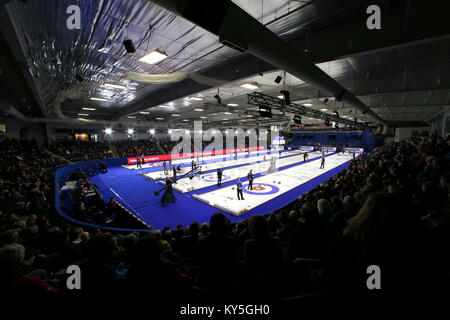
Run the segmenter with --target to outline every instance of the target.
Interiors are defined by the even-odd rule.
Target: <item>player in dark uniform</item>
[[[223,170],[220,168],[218,168],[217,171],[217,184],[220,188],[222,180],[222,176]]]
[[[305,154],[304,152],[303,159],[304,157],[304,162],[306,162],[306,159],[307,161],[309,156],[307,151]]]
[[[247,176],[248,180],[248,188],[246,189],[251,190],[252,190],[253,184],[253,178],[254,180],[252,171],[251,169]]]
[[[137,158],[137,165],[136,169],[141,168],[142,168],[141,163],[141,158],[139,155]]]
[[[196,166],[196,164],[194,160],[192,160],[191,165],[191,169],[194,170]]]
[[[177,175],[177,170],[175,166],[173,166],[172,169],[173,173],[173,177],[172,178],[174,183],[176,183]]]
[[[165,160],[163,163],[164,174],[167,175],[168,175],[168,170],[167,165]]]
[[[321,162],[320,169],[324,169],[325,161],[325,157],[323,154],[322,157]]]
[[[173,202],[173,204],[176,200],[176,199],[173,193],[172,180],[169,178],[167,178],[166,183],[166,189],[163,195],[161,200],[162,204],[162,206],[164,206],[169,202]]]

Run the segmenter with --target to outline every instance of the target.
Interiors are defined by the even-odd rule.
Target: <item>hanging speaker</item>
[[[127,52],[128,53],[132,53],[136,52],[136,51],[133,41],[130,39],[128,39],[123,41],[123,44]]]
[[[278,75],[275,79],[274,82],[278,84],[281,82],[282,78],[282,77]]]
[[[79,82],[83,82],[84,80],[84,79],[81,75],[77,74],[75,75],[75,79],[79,81]]]
[[[258,113],[259,111],[260,116],[263,117],[272,118],[272,113],[271,108],[267,107],[260,107]]]
[[[301,116],[297,115],[294,115],[293,122],[294,120],[294,123],[298,124],[302,124],[302,121]]]

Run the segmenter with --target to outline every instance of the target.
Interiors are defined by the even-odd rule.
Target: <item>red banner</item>
[[[206,151],[198,152],[184,153],[172,155],[173,154],[160,155],[144,156],[144,163],[158,161],[166,161],[171,159],[173,160],[187,158],[205,156],[211,156],[239,152],[246,152],[251,151],[264,150],[264,146],[259,147],[240,148],[221,150]],[[127,163],[130,165],[137,163],[137,157],[133,157],[131,158],[127,158]]]

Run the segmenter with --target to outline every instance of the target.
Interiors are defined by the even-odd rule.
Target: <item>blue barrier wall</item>
[[[86,162],[82,162],[69,165],[59,168],[55,170],[55,208],[59,215],[68,220],[79,225],[98,229],[102,229],[110,231],[123,232],[131,232],[135,231],[142,232],[148,232],[150,229],[129,229],[119,228],[100,226],[93,224],[79,221],[70,216],[70,215],[61,208],[62,201],[60,195],[59,188],[60,190],[60,182],[64,182],[68,180],[70,175],[74,170],[78,169],[82,169],[87,174],[97,174],[99,169],[99,163],[103,162],[108,169],[108,166],[118,166],[127,164],[127,158],[117,158],[115,159],[111,159],[95,160]]]

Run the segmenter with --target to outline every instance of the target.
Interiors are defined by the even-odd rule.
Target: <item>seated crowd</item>
[[[162,153],[158,141],[149,139],[144,139],[140,140],[124,140],[112,142],[116,147],[118,153],[120,157],[134,157],[136,156],[160,154]]]
[[[112,158],[112,153],[107,143],[105,142],[97,142],[85,141],[74,139],[64,139],[64,140],[51,143],[47,146],[48,150],[72,162],[76,162],[93,160],[109,158]]]
[[[212,288],[235,297],[254,296],[277,299],[314,292],[367,294],[367,267],[374,264],[381,268],[384,292],[430,292],[449,288],[450,264],[449,254],[450,242],[449,180],[448,169],[449,140],[413,137],[398,143],[391,143],[375,149],[370,155],[352,160],[348,168],[281,209],[266,216],[255,215],[244,221],[232,225],[223,213],[217,213],[210,218],[210,224],[193,222],[190,226],[179,225],[176,230],[166,228],[145,233],[111,233],[93,229],[85,229],[56,220],[51,221],[49,204],[45,201],[51,194],[51,182],[39,166],[28,167],[23,163],[16,160],[17,155],[26,157],[39,152],[39,148],[8,141],[16,149],[1,148],[7,160],[1,166],[9,181],[2,181],[2,203],[12,202],[1,207],[0,224],[0,288],[12,294],[72,295],[87,292],[91,293],[136,295],[144,290],[156,299],[173,299],[198,296],[213,298]],[[72,263],[80,266],[83,275],[81,292],[68,291],[65,285],[65,268]],[[20,198],[17,194],[27,197],[26,202],[38,201],[17,211]],[[5,188],[6,183],[16,186],[16,190]]]

